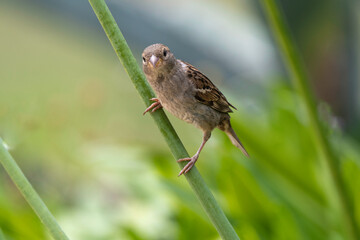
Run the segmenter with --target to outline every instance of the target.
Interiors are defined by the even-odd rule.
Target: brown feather
[[[221,92],[208,78],[192,65],[186,62],[179,60],[186,66],[184,70],[188,78],[194,85],[197,91],[196,90],[195,98],[201,103],[207,105],[212,108],[220,112],[226,113],[233,112],[231,108],[237,109],[228,102],[226,98]]]

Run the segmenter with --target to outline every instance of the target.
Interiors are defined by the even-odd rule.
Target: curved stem
[[[56,240],[68,240],[68,238],[62,230],[49,210],[45,204],[29,182],[15,161],[9,153],[6,148],[1,138],[0,139],[0,162],[4,167],[6,171],[21,193],[45,226],[49,230],[52,237]]]
[[[284,19],[274,0],[262,0],[264,10],[268,18],[270,26],[278,46],[281,51],[284,63],[286,66],[296,88],[303,98],[305,103],[307,113],[310,120],[310,126],[315,135],[315,139],[324,156],[329,171],[333,181],[342,210],[347,230],[352,239],[360,239],[360,237],[351,202],[349,198],[343,178],[342,178],[338,159],[329,141],[324,127],[319,118],[317,113],[315,97],[311,90],[305,68],[301,60],[300,54],[295,47]]]
[[[0,240],[6,240],[4,235],[0,227]]]
[[[116,53],[139,93],[145,103],[146,107],[150,105],[150,99],[155,97],[143,74],[125,40],[106,4],[103,0],[89,0],[89,1]],[[190,172],[185,175],[188,182],[198,198],[203,207],[222,239],[239,239],[235,231],[228,220],[207,186],[197,169],[194,167]],[[175,159],[185,158],[189,156],[183,145],[171,124],[162,109],[151,114],[169,147]],[[186,164],[182,162],[178,164],[182,167]]]

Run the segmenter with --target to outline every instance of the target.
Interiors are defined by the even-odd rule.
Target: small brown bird
[[[145,110],[144,114],[151,110],[153,112],[162,107],[180,119],[193,124],[203,131],[203,140],[198,150],[194,156],[190,158],[179,159],[178,162],[185,161],[189,161],[185,167],[180,171],[179,175],[186,173],[194,166],[204,145],[209,139],[214,128],[218,128],[226,133],[230,139],[232,143],[242,151],[244,155],[249,156],[230,124],[230,117],[228,113],[232,112],[231,108],[237,109],[231,105],[220,91],[209,79],[193,66],[183,61],[176,59],[168,47],[162,44],[154,44],[149,46],[144,50],[142,55],[143,65],[143,70],[148,81],[156,93],[157,97],[152,99],[153,103]]]

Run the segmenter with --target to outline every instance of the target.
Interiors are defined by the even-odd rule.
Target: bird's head
[[[146,75],[147,74],[151,74],[149,75],[156,74],[170,72],[175,65],[176,61],[176,59],[168,47],[162,44],[154,44],[149,46],[143,51],[142,55],[143,69]]]

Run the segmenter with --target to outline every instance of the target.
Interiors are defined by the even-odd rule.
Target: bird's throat
[[[164,75],[161,73],[160,72],[157,76],[156,80],[159,84],[160,83],[164,81]]]

